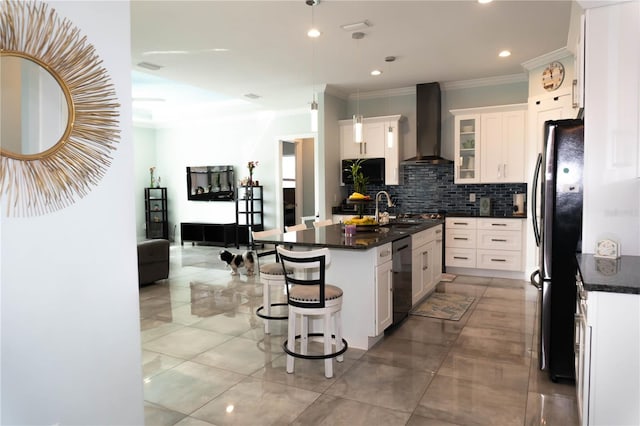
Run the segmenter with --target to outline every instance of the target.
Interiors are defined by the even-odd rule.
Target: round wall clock
[[[564,79],[564,67],[562,63],[557,61],[554,61],[547,66],[543,72],[542,77],[542,84],[544,88],[548,91],[552,91],[558,89],[561,85]]]

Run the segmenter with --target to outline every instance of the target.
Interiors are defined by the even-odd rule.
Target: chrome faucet
[[[375,218],[376,222],[379,222],[379,204],[380,195],[382,194],[386,196],[387,202],[388,207],[393,207],[394,205],[388,192],[384,191],[380,191],[376,194],[375,199]]]

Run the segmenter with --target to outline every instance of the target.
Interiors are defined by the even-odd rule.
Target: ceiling
[[[134,105],[143,106],[145,98],[152,103],[175,104],[186,102],[216,104],[225,111],[235,110],[308,108],[314,94],[326,85],[327,91],[345,98],[355,93],[376,92],[411,87],[418,83],[437,81],[442,83],[523,74],[522,63],[565,47],[569,28],[571,1],[495,1],[486,5],[474,1],[357,1],[323,0],[315,6],[307,6],[304,0],[278,1],[155,1],[136,0],[131,2],[132,38],[132,61],[134,65]],[[340,26],[365,21],[370,23],[362,40],[356,40]],[[312,13],[315,24],[322,33],[318,39],[309,39],[305,33],[311,27]],[[163,66],[158,71],[150,71],[137,66],[141,61]],[[513,51],[509,58],[499,58],[498,54],[503,48]],[[375,67],[384,73],[375,78],[368,73]],[[385,62],[386,56],[396,56],[395,62]],[[245,94],[257,94],[259,99],[248,99]]]

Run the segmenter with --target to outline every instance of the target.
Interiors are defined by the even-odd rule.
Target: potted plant
[[[362,169],[362,164],[366,159],[359,159],[353,161],[350,166],[350,177],[352,178],[354,187],[354,191],[363,195],[366,195],[366,186],[368,182],[368,178],[363,174]],[[364,212],[364,205],[360,203],[357,207],[357,212],[360,217],[362,217]]]

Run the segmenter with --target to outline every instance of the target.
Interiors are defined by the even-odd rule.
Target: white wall
[[[236,186],[241,178],[248,176],[247,162],[258,160],[259,164],[254,171],[254,179],[264,186],[265,227],[270,228],[278,225],[277,216],[281,195],[276,194],[275,188],[279,185],[278,156],[280,139],[290,140],[298,136],[309,135],[309,118],[307,109],[277,113],[269,112],[233,117],[216,118],[203,122],[197,121],[175,124],[170,128],[164,128],[156,130],[156,158],[157,174],[162,177],[162,186],[168,187],[169,227],[171,236],[176,225],[176,241],[179,241],[180,222],[235,223],[235,203],[231,201],[213,201],[209,202],[191,201],[187,200],[186,177],[186,166],[233,165],[235,170]],[[138,211],[138,219],[145,213]],[[148,166],[144,166],[147,174]]]
[[[594,253],[597,241],[607,237],[619,241],[623,255],[640,256],[640,58],[638,54],[640,43],[640,2],[634,1],[586,10],[585,95],[585,155],[583,238],[583,252]]]
[[[121,141],[105,176],[85,198],[60,211],[33,218],[3,218],[0,231],[1,263],[1,423],[6,425],[29,424],[77,424],[140,425],[144,424],[140,343],[134,203],[133,147],[131,125],[130,31],[129,2],[50,2],[59,14],[69,18],[95,47],[115,86],[120,103]]]

